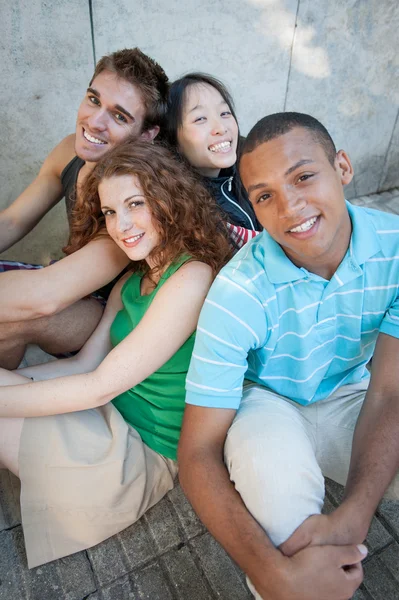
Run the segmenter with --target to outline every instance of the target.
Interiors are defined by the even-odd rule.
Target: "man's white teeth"
[[[307,231],[313,226],[317,219],[317,217],[314,217],[296,227],[290,230],[290,232],[295,232],[293,233],[299,232],[303,232]]]
[[[89,134],[88,134],[86,130],[83,130],[83,134],[85,138],[89,141],[93,143],[100,144],[105,144],[107,143],[103,141],[94,137]]]
[[[136,241],[144,235],[144,233],[140,233],[142,234],[139,234],[130,238],[125,239],[124,242],[127,243],[132,243]]]
[[[216,144],[215,144],[209,147],[209,150],[212,152],[217,152],[224,149],[229,148],[231,147],[231,143],[230,141],[226,141]]]

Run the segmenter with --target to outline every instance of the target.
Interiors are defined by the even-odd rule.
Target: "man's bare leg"
[[[79,350],[84,344],[96,327],[100,320],[103,312],[103,306],[93,298],[81,300],[55,315],[34,320],[0,324],[0,366],[9,369],[16,369],[24,356],[27,344],[37,344],[41,349],[50,354],[59,354]]]

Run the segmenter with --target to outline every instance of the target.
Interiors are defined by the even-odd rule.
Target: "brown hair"
[[[163,272],[167,265],[186,254],[209,265],[215,275],[232,254],[226,227],[217,204],[195,174],[190,172],[187,167],[176,159],[170,150],[160,145],[136,140],[126,142],[114,148],[98,162],[84,183],[72,214],[71,232],[69,242],[64,251],[69,254],[79,249],[99,235],[105,235],[105,217],[101,212],[98,188],[101,181],[116,176],[130,175],[137,176],[153,217],[154,224],[160,235],[161,241],[150,254],[155,263],[155,267],[150,270],[146,261],[139,261],[132,264],[132,270],[147,273],[151,276],[158,272]]]
[[[90,85],[97,76],[105,70],[113,73],[118,77],[130,83],[136,87],[142,95],[146,111],[143,127],[144,131],[156,125],[162,126],[165,118],[169,85],[168,78],[160,65],[137,48],[132,49],[124,49],[103,57],[99,61],[96,66]]]

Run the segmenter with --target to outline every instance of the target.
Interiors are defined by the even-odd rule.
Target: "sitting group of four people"
[[[342,600],[351,597],[363,579],[361,562],[368,553],[363,543],[381,497],[399,498],[399,370],[399,217],[348,204],[342,187],[352,181],[353,169],[347,153],[337,149],[325,127],[312,116],[291,112],[268,115],[255,125],[244,141],[240,136],[232,99],[218,79],[195,72],[170,84],[162,68],[138,49],[118,51],[100,60],[78,112],[75,134],[67,137],[50,153],[33,183],[0,216],[0,250],[4,251],[22,237],[65,195],[70,232],[64,258],[45,267],[1,261],[0,363],[0,468],[7,468],[21,479],[21,513],[29,568],[93,546],[132,524],[172,488],[178,471],[182,487],[202,521],[247,575],[248,584],[255,597],[274,600]],[[346,486],[341,505],[329,515],[321,515],[324,499],[324,475]],[[17,369],[29,342],[63,358],[45,364]]]

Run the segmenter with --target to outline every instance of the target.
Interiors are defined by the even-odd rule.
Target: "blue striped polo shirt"
[[[281,248],[266,231],[243,247],[219,274],[211,288],[201,312],[193,355],[186,382],[186,403],[202,406],[235,409],[240,405],[244,377],[304,406],[327,397],[342,385],[358,382],[370,376],[365,366],[372,356],[379,331],[399,338],[399,216],[347,204],[352,224],[350,245],[345,256],[330,281],[293,264]]]

